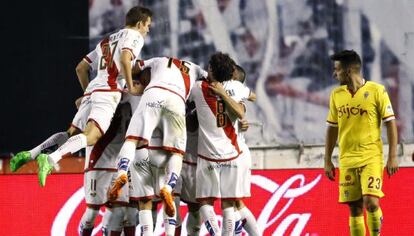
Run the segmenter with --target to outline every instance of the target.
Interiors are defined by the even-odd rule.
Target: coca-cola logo
[[[253,187],[257,187],[263,191],[268,193],[269,198],[265,202],[261,210],[256,216],[259,229],[263,235],[285,235],[288,229],[291,236],[298,236],[302,235],[313,236],[317,236],[317,233],[306,232],[306,227],[312,216],[311,212],[304,211],[292,212],[291,209],[295,201],[306,201],[305,194],[312,190],[320,181],[322,176],[319,174],[310,181],[306,181],[305,175],[301,174],[295,174],[287,179],[280,185],[273,180],[263,175],[252,175],[251,180]],[[68,225],[70,221],[75,220],[80,221],[80,219],[72,219],[74,213],[80,206],[84,198],[84,189],[81,187],[69,198],[59,211],[54,220],[52,225],[51,232],[51,236],[61,236],[65,234]],[[163,235],[164,231],[162,225],[162,214],[159,210],[157,220],[157,224],[154,235]],[[96,222],[93,232],[93,236],[102,229],[102,222]],[[187,219],[186,211],[183,218],[182,234],[186,235],[185,226]],[[204,235],[208,234],[207,229],[203,226],[199,235]],[[137,227],[137,235],[139,235],[139,227]],[[220,215],[218,221],[222,220]],[[103,215],[104,211],[99,213]],[[185,207],[184,203],[181,207]]]

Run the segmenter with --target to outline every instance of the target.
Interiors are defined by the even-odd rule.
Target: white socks
[[[135,155],[135,150],[136,146],[135,143],[129,141],[125,141],[118,155],[118,176],[122,174],[126,174],[129,167],[132,160],[133,162]]]
[[[139,220],[141,227],[141,235],[144,236],[152,236],[153,234],[153,224],[152,211],[150,210],[140,210],[139,213]]]
[[[243,207],[243,208],[239,210],[239,212],[241,216],[242,221],[245,221],[245,223],[243,227],[248,234],[252,236],[259,236],[261,235],[257,226],[257,222],[254,216],[251,212],[247,207]]]
[[[218,223],[216,214],[215,214],[213,206],[206,204],[207,205],[203,205],[200,209],[200,213],[202,217],[204,223],[208,231],[211,236],[219,236],[221,235],[221,231],[219,226]]]
[[[222,235],[225,236],[232,236],[234,235],[235,225],[235,214],[234,209],[233,207],[229,207],[222,210],[223,214],[223,224]]]
[[[169,158],[166,169],[166,181],[164,185],[169,191],[170,192],[173,190],[177,183],[182,167],[182,163],[183,159],[181,155],[177,154],[172,154]]]
[[[165,231],[165,235],[168,236],[174,236],[175,232],[176,224],[177,224],[176,219],[177,213],[174,217],[170,217],[167,215],[166,214],[164,210],[163,212],[164,225]]]
[[[50,158],[53,162],[53,164],[57,164],[58,161],[61,160],[63,155],[76,152],[83,148],[87,147],[87,139],[85,135],[83,134],[80,134],[73,136],[66,141],[63,145],[56,150],[56,151],[49,155]]]
[[[241,236],[242,234],[243,224],[243,220],[242,222],[241,216],[238,210],[235,210],[234,214],[235,220],[235,236]]]
[[[60,132],[56,133],[51,136],[39,145],[29,151],[31,155],[31,159],[33,159],[33,160],[45,149],[53,146],[57,144],[58,145],[63,143],[67,141],[69,137],[68,133],[66,132]]]

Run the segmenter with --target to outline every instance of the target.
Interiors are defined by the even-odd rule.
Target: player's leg
[[[193,236],[198,236],[200,232],[201,224],[199,209],[200,209],[200,205],[196,199],[196,172],[197,168],[196,164],[187,162],[182,164],[183,166],[179,182],[176,187],[176,191],[179,191],[182,202],[183,200],[187,204],[188,208],[188,215],[186,228],[187,230],[187,234]]]
[[[130,163],[134,158],[136,153],[135,148],[136,150],[137,140],[129,139],[127,139],[124,143],[118,155],[118,172],[117,176],[115,180],[111,186],[109,192],[109,200],[114,200],[121,194],[121,190],[123,186],[127,183],[128,179],[127,172],[129,168]],[[145,149],[140,149],[140,151],[145,151]]]
[[[349,221],[349,225],[351,236],[356,236],[365,235],[365,224],[363,212],[363,206],[361,185],[360,178],[360,168],[339,168],[339,203],[346,203],[349,207],[350,212]]]
[[[97,216],[99,212],[99,208],[94,207],[90,207],[88,206],[85,211],[81,219],[79,230],[81,236],[88,236],[92,235],[92,233],[96,217]]]
[[[200,208],[200,213],[202,221],[205,225],[210,235],[217,235],[217,236],[222,234],[218,222],[216,213],[214,211],[214,201],[212,200],[201,200],[200,203],[201,207]]]
[[[108,208],[107,206],[103,216],[102,223],[102,235],[105,236],[109,236],[110,232],[109,224],[108,223],[112,213],[113,212],[109,210],[109,206]]]
[[[130,121],[126,135],[126,140],[121,149],[118,156],[118,175],[117,180],[110,190],[110,194],[114,196],[119,190],[126,181],[126,173],[131,163],[134,159],[139,162],[148,158],[148,150],[144,147],[148,146],[149,141],[156,126],[159,120],[160,112],[156,110],[150,109],[146,106],[148,99],[151,101],[151,97],[144,95],[141,100]],[[139,149],[136,151],[137,147]]]
[[[383,216],[382,211],[380,207],[380,198],[384,196],[384,193],[382,192],[383,172],[383,163],[371,163],[362,168],[361,175],[361,181],[362,191],[364,206],[367,211],[367,225],[371,235],[375,236],[380,234],[382,224],[383,220]]]
[[[138,210],[136,206],[129,205],[126,209],[125,219],[124,224],[124,232],[125,236],[135,236],[136,225],[137,221],[137,214]]]
[[[186,147],[186,130],[185,109],[185,105],[178,96],[173,96],[168,100],[166,102],[166,110],[169,112],[164,112],[160,119],[163,135],[163,146],[165,150],[169,150],[170,155],[169,156],[166,168],[166,178],[164,184],[160,192],[160,196],[164,203],[166,212],[171,218],[175,213],[175,209],[172,207],[173,203],[172,192],[181,173],[183,157]]]
[[[80,235],[91,235],[94,225],[96,217],[99,212],[100,208],[106,203],[106,195],[104,191],[103,185],[108,185],[112,176],[103,171],[88,171],[84,173],[84,184],[83,189],[84,187],[85,201],[87,206],[85,211],[81,219],[80,226]],[[102,183],[98,185],[97,183]]]
[[[187,203],[188,209],[188,214],[186,230],[187,228],[187,234],[190,236],[198,236],[200,232],[201,225],[200,214],[199,209],[200,211],[200,204],[196,203]]]
[[[41,186],[44,186],[46,182],[46,178],[51,172],[52,166],[56,164],[61,159],[63,155],[76,152],[89,145],[94,145],[99,139],[106,132],[109,127],[117,106],[121,98],[121,92],[110,92],[106,93],[102,92],[97,92],[91,94],[90,112],[87,119],[88,121],[83,133],[70,137],[61,147],[59,147],[56,151],[49,155],[42,154],[38,156],[42,159],[39,163],[38,160],[39,168],[38,178]],[[49,162],[44,162],[45,158]]]
[[[165,211],[168,216],[173,217],[175,214],[175,210],[174,203],[172,195],[172,192],[175,187],[177,183],[178,178],[180,174],[182,166],[182,159],[183,157],[181,153],[177,153],[173,152],[169,158],[167,163],[166,170],[166,176],[164,184],[160,191],[160,196],[165,208]]]
[[[176,217],[175,234],[173,235],[177,236],[180,236],[181,234],[181,230],[182,220],[180,212],[180,197],[174,193],[174,202],[177,209],[176,214],[177,212]],[[180,181],[179,180],[176,187],[176,189],[179,184]]]
[[[232,236],[234,235],[235,227],[235,201],[233,200],[226,200],[222,199],[221,204],[222,212],[223,216],[222,235],[225,236]]]
[[[139,200],[139,220],[141,227],[141,235],[144,236],[152,236],[154,228],[153,224],[152,207],[152,200],[147,198]]]
[[[241,232],[240,225],[245,229],[248,234],[253,236],[257,236],[261,235],[257,225],[257,223],[256,219],[250,210],[247,208],[242,200],[237,200],[236,203],[236,209],[237,209],[236,213],[236,217],[237,219],[239,214],[240,218],[240,223],[239,221],[238,223],[236,218],[236,226],[235,230],[237,235],[238,231],[241,235]]]
[[[12,172],[13,172],[17,171],[20,167],[26,163],[31,160],[35,160],[35,159],[42,151],[55,145],[59,145],[67,141],[67,139],[74,133],[78,131],[75,128],[71,126],[66,132],[59,132],[52,135],[40,144],[32,149],[28,151],[24,151],[18,152],[15,156],[14,155],[10,161],[10,167]]]
[[[221,235],[221,230],[218,224],[217,216],[214,211],[214,199],[219,198],[220,194],[219,183],[220,185],[219,176],[219,171],[214,167],[214,163],[200,158],[197,160],[196,179],[196,197],[201,206],[199,212],[200,212],[201,220],[205,225],[210,235]]]
[[[123,223],[125,215],[126,208],[125,206],[115,205],[111,208],[111,213],[109,218],[108,221],[108,226],[110,229],[110,236],[120,236],[122,232],[123,228]]]
[[[365,230],[365,224],[363,210],[363,202],[361,198],[360,200],[352,202],[347,203],[349,207],[350,211],[349,224],[351,236],[365,236],[366,231]]]

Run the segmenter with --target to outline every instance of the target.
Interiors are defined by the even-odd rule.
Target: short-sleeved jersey
[[[117,157],[120,150],[125,140],[124,138],[131,116],[131,107],[129,103],[124,103],[119,105],[110,126],[108,130],[98,141],[91,149],[88,153],[89,153],[88,161],[86,164],[86,171],[93,170],[116,170],[117,166]]]
[[[328,125],[334,126],[338,126],[339,146],[340,155],[339,162],[341,167],[359,167],[374,162],[383,162],[383,153],[381,135],[381,128],[382,122],[386,122],[395,118],[391,103],[386,90],[382,85],[374,82],[368,81],[353,94],[348,90],[346,85],[341,86],[333,90],[330,97],[330,107],[327,121]]]
[[[206,71],[205,71],[199,66],[191,62],[178,60],[180,59],[165,57],[157,57],[147,60],[143,61],[139,61],[139,65],[142,70],[148,67],[151,68],[151,81],[147,86],[145,90],[153,88],[159,88],[167,90],[181,97],[185,103],[194,84],[197,79],[208,76]]]
[[[124,77],[123,73],[121,70],[121,55],[122,51],[126,50],[130,52],[132,56],[131,64],[135,61],[141,50],[144,44],[144,39],[141,34],[137,31],[129,29],[123,29],[110,35],[102,40],[96,47],[93,53],[87,56],[96,57],[97,65],[97,75],[89,84],[85,92],[90,93],[97,90],[102,91],[122,90],[126,83]],[[89,58],[93,62],[93,58]]]
[[[236,158],[240,155],[241,151],[238,138],[239,130],[237,120],[237,118],[227,113],[226,106],[221,97],[215,95],[210,91],[208,82],[204,81],[197,81],[191,94],[190,100],[194,101],[196,105],[197,115],[199,123],[198,156],[204,159],[214,161],[226,161]],[[222,85],[231,98],[237,102],[242,102],[247,98],[243,92],[244,88],[244,85],[238,81],[226,81]]]
[[[97,50],[94,50],[90,52],[82,59],[88,63],[92,71],[93,71],[97,70],[98,62],[98,55],[96,51]]]

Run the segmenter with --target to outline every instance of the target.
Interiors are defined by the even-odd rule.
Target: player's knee
[[[231,207],[235,207],[235,201],[233,200],[222,200],[221,203],[221,208],[224,209]]]
[[[376,211],[379,207],[379,198],[371,196],[364,196],[364,205],[367,210],[367,211],[372,212]]]
[[[109,219],[108,224],[109,228],[114,231],[118,231],[116,232],[122,231],[123,225],[123,221],[125,214],[125,207],[113,207],[111,211],[112,211],[112,213]]]
[[[362,200],[358,201],[348,203],[348,204],[350,211],[350,215],[353,216],[359,216],[363,215],[363,204]]]
[[[97,215],[99,211],[99,210],[94,209],[89,207],[87,207],[85,212],[81,220],[82,227],[86,229],[91,228],[94,226],[94,223]]]
[[[152,208],[152,200],[148,198],[144,198],[140,200],[139,201],[139,209],[142,210],[151,210]]]

